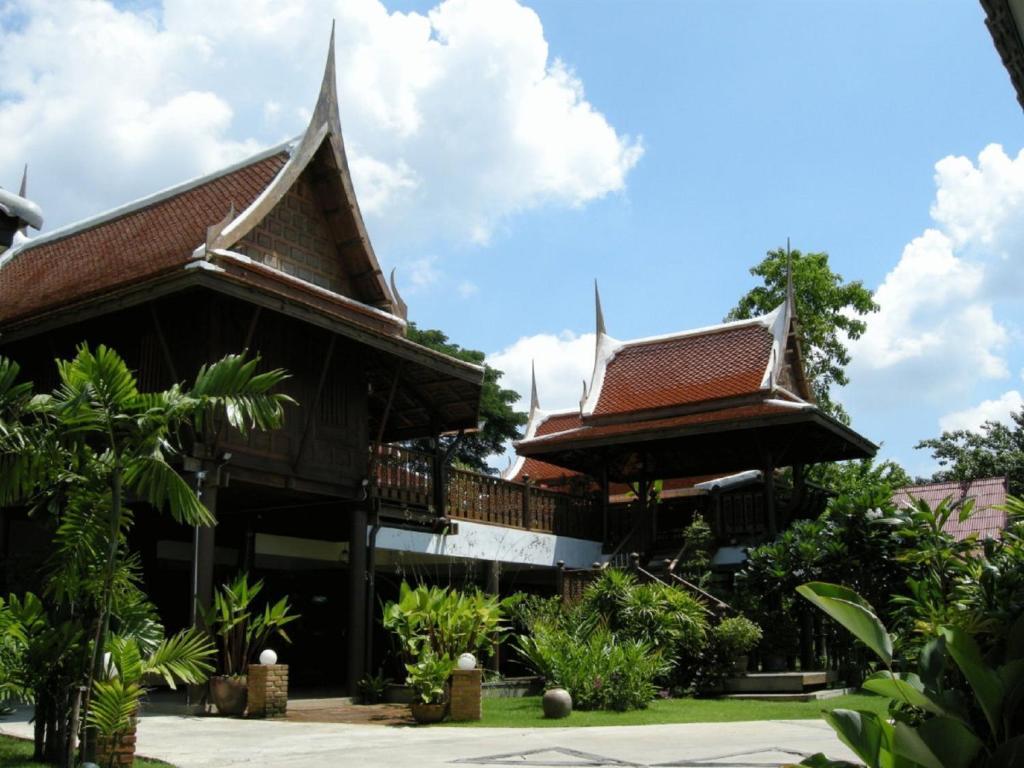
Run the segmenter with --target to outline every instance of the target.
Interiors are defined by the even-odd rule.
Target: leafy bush
[[[449,656],[437,656],[426,650],[415,663],[406,664],[407,676],[407,683],[412,689],[417,699],[426,704],[443,703],[447,697],[447,682],[456,667],[456,662]]]
[[[972,635],[962,629],[943,627],[921,650],[914,673],[896,674],[892,671],[894,640],[877,617],[873,607],[856,592],[834,584],[815,582],[800,586],[799,593],[851,633],[877,656],[886,669],[870,677],[863,688],[889,698],[891,720],[872,712],[836,709],[824,715],[841,740],[869,766],[898,766],[902,768],[1007,768],[1020,764],[1024,730],[1024,614],[1016,618],[1003,648],[986,658]],[[831,761],[819,754],[806,759],[803,764],[820,768],[850,764]]]
[[[242,572],[229,584],[222,585],[215,593],[213,605],[204,614],[204,621],[218,640],[220,647],[219,664],[223,675],[246,676],[251,659],[262,650],[270,637],[276,636],[287,642],[291,641],[283,627],[300,617],[290,612],[287,595],[272,605],[266,604],[261,611],[256,608],[255,602],[263,587],[262,579],[250,585],[247,573]]]
[[[479,591],[461,592],[453,589],[422,585],[413,588],[404,582],[401,586],[399,600],[384,605],[383,626],[395,634],[400,646],[400,653],[406,664],[414,664],[427,652],[438,658],[454,659],[466,651],[481,658],[491,654],[494,642],[505,632],[503,602],[496,597]]]
[[[580,634],[540,623],[531,635],[519,635],[516,647],[534,670],[543,677],[548,687],[563,687],[572,695],[575,709],[584,710],[601,709],[622,711],[647,707],[655,694],[654,679],[667,674],[670,664],[650,644],[641,640],[619,638],[605,626]]]
[[[758,645],[762,638],[762,631],[759,626],[745,617],[739,616],[724,619],[711,630],[715,645],[722,657],[732,659],[746,654]]]

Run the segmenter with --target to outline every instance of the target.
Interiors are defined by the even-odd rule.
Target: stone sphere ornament
[[[477,661],[474,655],[470,653],[462,653],[457,660],[457,666],[459,670],[466,671],[472,670],[476,668]]]
[[[267,648],[260,653],[259,660],[260,664],[265,665],[274,665],[278,662],[278,657],[276,653],[273,649]]]
[[[567,717],[571,714],[573,705],[571,696],[568,691],[562,688],[554,688],[545,692],[542,699],[542,707],[545,718],[558,719]]]

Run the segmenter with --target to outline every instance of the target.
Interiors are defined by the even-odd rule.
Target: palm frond
[[[136,683],[126,682],[121,678],[114,678],[110,680],[95,683],[91,707],[86,720],[103,737],[112,738],[128,730],[131,720],[135,716],[144,690]]]
[[[260,360],[259,355],[248,361],[244,354],[226,356],[216,363],[201,368],[191,389],[188,394],[198,401],[196,420],[199,425],[211,409],[222,409],[230,425],[244,433],[250,428],[271,429],[279,427],[283,422],[283,405],[295,402],[287,395],[270,393],[273,389],[289,377],[285,371],[278,369],[262,373],[255,373]]]
[[[167,508],[176,521],[194,525],[213,525],[216,521],[213,515],[201,502],[187,482],[158,454],[132,458],[125,466],[124,484],[133,491],[142,499],[150,503],[158,509]]]
[[[191,684],[199,683],[205,680],[214,669],[209,660],[216,652],[216,648],[205,633],[189,628],[161,642],[154,651],[145,661],[143,672],[160,674],[172,689],[180,682]]]

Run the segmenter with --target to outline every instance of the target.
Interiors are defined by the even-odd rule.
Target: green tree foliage
[[[1010,493],[1016,495],[1024,494],[1024,410],[1012,415],[1012,425],[991,421],[984,423],[979,431],[959,430],[943,432],[940,437],[920,441],[915,448],[929,450],[941,468],[934,476],[935,481],[967,481],[986,477],[1007,476]]]
[[[483,426],[478,432],[464,436],[459,442],[453,454],[453,461],[476,471],[490,473],[494,471],[487,463],[488,457],[503,452],[509,442],[521,437],[521,427],[526,424],[527,414],[514,408],[520,397],[515,391],[500,387],[501,371],[486,365],[484,352],[464,348],[449,340],[448,336],[440,330],[419,329],[414,323],[410,323],[407,330],[407,336],[410,340],[429,348],[477,365],[484,365],[485,371],[480,404],[480,418]],[[442,439],[447,447],[455,438],[447,437]]]
[[[257,372],[259,361],[235,354],[200,369],[191,387],[177,384],[162,392],[142,392],[125,362],[112,348],[81,345],[73,359],[57,361],[59,386],[51,393],[32,396],[30,384],[18,382],[18,365],[0,357],[0,504],[24,504],[54,527],[53,555],[46,564],[45,623],[58,632],[68,624],[85,639],[77,644],[92,660],[76,669],[75,683],[87,686],[82,718],[89,723],[94,680],[101,677],[103,653],[113,632],[153,637],[155,618],[141,591],[137,558],[128,550],[127,536],[138,510],[167,511],[178,523],[211,525],[213,517],[172,464],[195,435],[202,435],[220,417],[237,430],[272,429],[281,424],[288,397],[271,392],[286,376],[283,371]],[[37,752],[44,743],[48,759],[60,758],[49,751],[49,744],[61,748],[61,730],[67,722],[70,686],[64,684],[52,723],[37,729]],[[54,696],[48,683],[35,689],[37,702]]]
[[[832,386],[844,386],[849,382],[845,370],[851,359],[845,341],[858,339],[866,329],[866,322],[861,318],[879,309],[870,292],[860,281],[845,282],[842,276],[830,270],[828,253],[803,253],[795,249],[791,253],[794,290],[798,316],[800,337],[806,371],[819,408],[847,423],[848,419],[841,405],[832,399]],[[750,270],[751,274],[762,279],[762,284],[749,291],[728,314],[727,320],[749,319],[771,311],[785,300],[787,283],[787,254],[784,248],[768,251],[766,258]]]

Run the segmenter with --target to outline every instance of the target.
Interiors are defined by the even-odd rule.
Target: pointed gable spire
[[[307,128],[290,151],[290,158],[277,176],[246,210],[241,212],[206,248],[207,253],[220,249],[229,249],[263,220],[298,180],[305,169],[313,162],[321,163],[324,181],[330,190],[329,194],[338,198],[331,206],[332,221],[342,232],[335,244],[340,258],[344,255],[352,279],[358,283],[355,299],[401,317],[400,308],[380,267],[366,229],[355,193],[341,129],[335,53],[335,26],[332,20],[329,46],[317,101]]]
[[[531,418],[540,408],[535,369],[535,361],[531,360],[531,394],[530,409],[529,413]]]
[[[397,267],[394,267],[390,274],[390,286],[394,302],[395,312],[404,320],[408,320],[408,312],[407,305],[401,296],[397,287],[395,278]]]
[[[787,310],[790,317],[796,317],[795,293],[793,278],[793,264],[789,238],[787,236],[786,260],[786,298]]]
[[[28,167],[26,162],[23,169],[23,175],[21,181],[18,195],[23,198],[27,198],[27,169]]]
[[[606,334],[606,329],[597,280],[595,278],[594,283],[595,309],[596,319],[596,335],[599,337]]]

